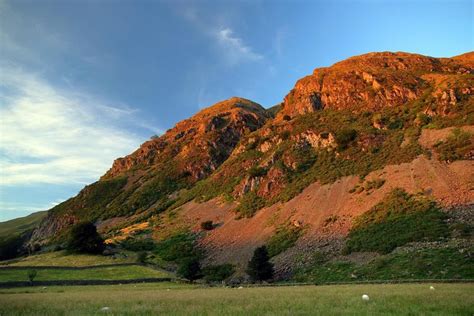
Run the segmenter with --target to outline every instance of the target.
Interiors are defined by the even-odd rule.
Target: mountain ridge
[[[150,139],[129,155],[118,159],[99,181],[84,188],[77,196],[54,207],[33,233],[28,245],[35,248],[61,243],[62,237],[73,224],[83,220],[95,221],[104,236],[117,245],[127,239],[165,240],[180,231],[196,234],[197,242],[205,253],[204,264],[233,263],[242,269],[255,247],[285,238],[292,241],[273,255],[280,278],[287,278],[300,264],[292,259],[309,251],[321,251],[330,257],[340,254],[354,220],[380,203],[395,189],[400,188],[415,196],[433,200],[443,209],[468,206],[474,203],[469,177],[473,175],[474,140],[472,136],[474,121],[474,65],[471,52],[452,58],[436,58],[417,54],[382,52],[355,56],[328,67],[315,69],[313,73],[297,81],[294,88],[285,96],[281,107],[266,110],[260,105],[244,98],[234,97],[211,106],[180,122],[161,136]],[[211,220],[218,226],[209,232],[201,232],[200,221]]]

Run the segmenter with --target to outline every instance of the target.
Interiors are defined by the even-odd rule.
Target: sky
[[[75,195],[86,185],[95,181],[110,168],[114,159],[128,154],[153,135],[160,134],[203,108],[233,96],[248,98],[266,107],[278,104],[300,78],[311,73],[314,68],[327,66],[351,56],[374,51],[404,51],[439,57],[448,57],[474,50],[474,1],[447,0],[443,1],[289,1],[245,1],[71,0],[0,0],[0,222],[49,208]]]

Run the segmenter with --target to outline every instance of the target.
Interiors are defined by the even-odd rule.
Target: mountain
[[[474,195],[473,185],[474,173],[474,52],[451,58],[438,58],[406,53],[380,52],[353,57],[328,67],[315,69],[312,74],[299,80],[280,105],[267,110],[252,101],[236,97],[218,103],[179,123],[160,137],[153,137],[128,156],[116,160],[111,168],[99,181],[87,186],[76,196],[54,207],[33,233],[29,245],[35,247],[61,243],[62,237],[71,225],[83,220],[94,221],[109,243],[131,248],[141,243],[152,243],[161,249],[190,238],[202,254],[200,258],[203,266],[230,263],[237,267],[237,276],[243,276],[245,266],[255,248],[267,244],[279,278],[287,278],[311,274],[315,266],[330,265],[337,261],[361,264],[380,256],[395,256],[398,249],[437,251],[439,246],[471,252]],[[206,230],[201,223],[212,220],[212,226]]]

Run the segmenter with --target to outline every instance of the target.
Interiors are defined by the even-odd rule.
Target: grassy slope
[[[427,249],[402,253],[393,253],[379,257],[363,265],[357,265],[353,263],[345,261],[338,261],[323,263],[316,263],[311,267],[298,271],[293,279],[299,281],[307,281],[320,283],[346,281],[363,280],[390,280],[413,279],[474,279],[473,261],[468,251],[461,252],[457,248],[443,248],[441,249]]]
[[[121,266],[116,267],[109,267],[80,270],[39,269],[36,269],[37,273],[35,280],[38,281],[63,280],[119,280],[143,278],[152,278],[169,277],[170,275],[164,272],[141,266]],[[19,270],[8,270],[0,268],[0,281],[28,281],[27,274],[29,270],[27,268]]]
[[[24,217],[18,218],[4,222],[0,222],[0,239],[5,238],[11,237],[13,235],[19,235],[33,228],[47,215],[47,211],[39,211],[41,212],[36,212]]]
[[[136,256],[132,253],[128,253],[126,257],[113,258],[112,256],[107,256],[83,254],[68,254],[62,250],[58,252],[52,252],[29,256],[18,260],[12,260],[3,263],[14,266],[69,266],[74,267],[98,265],[125,263],[131,263],[136,262]]]
[[[0,315],[83,315],[104,314],[99,310],[107,305],[111,312],[123,315],[150,315],[154,314],[173,315],[325,315],[456,315],[471,315],[474,311],[474,284],[435,284],[436,290],[429,290],[429,284],[320,286],[253,288],[236,289],[232,288],[200,288],[193,286],[162,283],[164,284],[144,284],[113,286],[63,287],[33,288],[0,290]],[[370,302],[361,301],[361,294],[369,294]]]

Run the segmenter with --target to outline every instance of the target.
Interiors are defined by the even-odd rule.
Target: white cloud
[[[115,158],[128,154],[143,141],[140,137],[120,127],[145,125],[134,114],[136,110],[125,107],[118,107],[88,95],[57,88],[36,75],[11,67],[0,67],[0,186],[45,183],[63,184],[80,183],[88,183],[96,179],[108,169]]]
[[[217,25],[217,23],[212,24],[201,16],[199,14],[198,10],[194,7],[185,7],[180,9],[180,14],[198,30],[210,38],[213,39],[219,51],[220,56],[224,58],[227,63],[231,66],[233,66],[242,62],[253,62],[263,60],[264,56],[254,51],[252,47],[246,44],[242,38],[237,35],[231,27],[222,27],[222,24]],[[217,19],[221,21],[226,19]]]
[[[242,39],[236,36],[233,31],[229,28],[224,28],[219,30],[215,33],[219,44],[223,49],[225,51],[228,58],[231,63],[234,64],[244,60],[255,61],[262,60],[263,56],[254,52],[251,47],[247,46]]]

